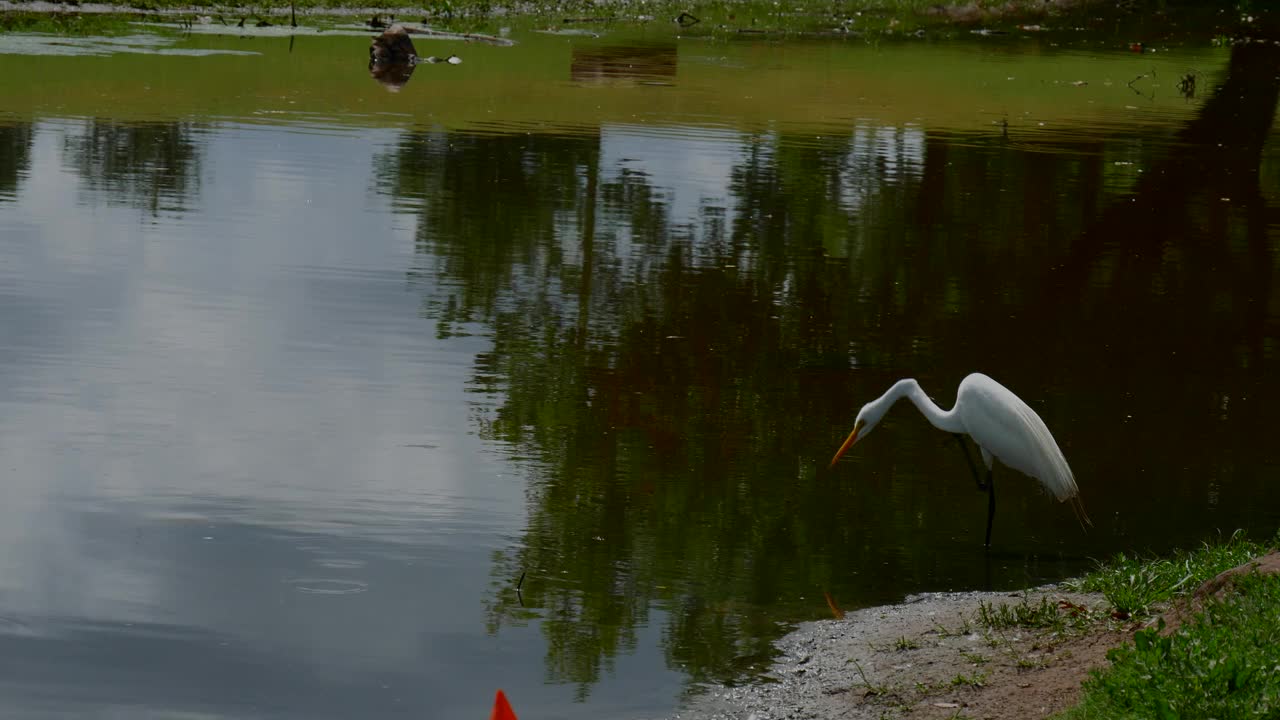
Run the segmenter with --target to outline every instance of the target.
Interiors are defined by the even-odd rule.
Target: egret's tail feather
[[[1074,513],[1083,530],[1087,526],[1091,528],[1093,524],[1087,515],[1079,495],[1075,494],[1070,496],[1069,500]]]

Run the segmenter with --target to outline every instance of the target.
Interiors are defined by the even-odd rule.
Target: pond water
[[[8,717],[481,718],[501,686],[524,718],[661,718],[705,682],[745,682],[768,667],[770,643],[793,622],[887,601],[918,591],[1021,587],[1074,575],[1109,553],[1185,547],[1238,527],[1267,538],[1280,522],[1270,411],[1280,400],[1279,156],[1270,126],[1278,94],[1276,48],[1172,41],[1137,55],[1119,33],[1028,32],[886,41],[686,31],[660,23],[571,35],[511,29],[512,46],[421,39],[420,52],[463,62],[420,66],[398,86],[369,77],[366,34],[202,35],[89,42],[11,37],[0,55],[0,461],[0,692]],[[1087,530],[1028,480],[1001,467],[992,551],[982,551],[986,505],[952,440],[904,403],[832,471],[826,465],[860,408],[900,377],[914,377],[945,407],[968,372],[992,374],[1043,416],[1071,463],[1094,526]]]

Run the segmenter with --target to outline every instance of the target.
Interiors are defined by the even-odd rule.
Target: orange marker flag
[[[493,709],[491,713],[490,720],[517,720],[517,716],[512,709],[503,691],[498,689],[496,695]]]

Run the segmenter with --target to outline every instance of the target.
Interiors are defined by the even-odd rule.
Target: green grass
[[[1166,602],[1181,594],[1192,591],[1203,582],[1264,552],[1264,546],[1247,539],[1243,533],[1237,532],[1225,541],[1218,543],[1206,543],[1196,551],[1177,551],[1172,558],[1138,558],[1120,554],[1080,580],[1068,585],[1085,592],[1100,592],[1121,616],[1147,614],[1153,605]]]
[[[982,687],[986,682],[988,677],[986,673],[980,672],[975,672],[969,675],[958,674],[950,680],[949,685],[952,687]]]
[[[528,0],[418,0],[414,3],[382,0],[277,0],[115,0],[114,4],[126,9],[149,11],[168,9],[184,10],[190,8],[237,8],[250,11],[288,10],[292,4],[298,11],[319,11],[354,8],[396,8],[413,7],[444,12],[491,11],[499,8],[527,12],[552,12],[569,17],[605,17],[630,11],[650,13],[655,9],[675,9],[672,18],[685,11],[695,14],[749,8],[754,3],[744,0],[704,0],[692,3],[675,0],[560,0],[536,2]],[[970,0],[846,0],[837,8],[840,14],[855,18],[916,14],[935,15],[940,7],[971,6]],[[976,3],[982,13],[989,16],[1016,10],[1044,15],[1040,0],[990,1]],[[773,6],[778,13],[833,8],[832,3],[816,0],[796,0],[781,10],[775,3],[756,2],[760,7]]]
[[[1015,605],[980,602],[977,619],[983,625],[992,629],[1006,629],[1018,627],[1033,628],[1051,628],[1061,622],[1057,604],[1042,596],[1040,603],[1032,605],[1025,596],[1020,603]]]
[[[224,0],[103,0],[118,7],[122,14],[163,14],[172,18],[189,19],[196,15],[261,18],[286,18],[294,8],[305,27],[332,21],[334,15],[360,12],[363,21],[376,11],[384,21],[389,19],[388,11],[409,7],[416,8],[410,15],[396,19],[410,23],[424,22],[436,27],[518,16],[575,28],[593,27],[602,23],[637,21],[644,17],[647,22],[670,23],[685,11],[700,21],[682,27],[681,34],[739,36],[744,33],[818,33],[835,36],[883,38],[912,37],[920,30],[965,30],[974,26],[1012,28],[1019,24],[1054,19],[1070,25],[1072,17],[1109,12],[1114,9],[1105,0],[1093,0],[1092,10],[1081,7],[1064,15],[1047,9],[1043,0],[850,0],[834,4],[827,0],[796,0],[783,4],[762,0],[559,0],[421,0],[410,2],[377,0]],[[67,16],[55,21],[82,34],[97,32],[83,27],[109,21],[78,14],[73,11],[38,14]],[[0,32],[27,31],[28,19],[0,22]]]
[[[1015,663],[1015,667],[1021,671],[1025,671],[1043,668],[1048,665],[1049,660],[1041,655],[1036,657],[1026,657],[1018,658]]]
[[[1173,632],[1166,631],[1162,618],[1155,627],[1137,631],[1132,644],[1124,644],[1109,651],[1110,667],[1092,671],[1081,704],[1054,717],[1058,720],[1119,720],[1195,718],[1233,719],[1280,717],[1280,576],[1248,575],[1238,579],[1225,597],[1208,599],[1202,612]],[[1223,541],[1206,543],[1194,551],[1178,551],[1170,558],[1134,558],[1121,554],[1070,586],[1080,590],[1102,592],[1119,617],[1140,616],[1194,591],[1206,580],[1264,553],[1268,548],[1238,532]]]
[[[1094,671],[1085,684],[1082,704],[1057,716],[1059,720],[1116,720],[1202,718],[1224,720],[1277,717],[1280,709],[1280,577],[1251,575],[1242,578],[1224,599],[1209,601],[1201,615],[1172,634],[1161,634],[1162,625],[1136,633],[1133,644],[1122,645],[1107,653],[1113,665],[1105,671]]]
[[[864,697],[871,697],[888,695],[894,692],[893,686],[886,683],[872,683],[861,666],[856,659],[851,659],[847,662],[852,662],[861,678],[865,689],[864,693]]]
[[[904,635],[894,642],[894,649],[898,651],[906,651],[920,648],[920,643],[913,639],[908,638]]]
[[[83,14],[71,12],[59,12],[53,13],[15,11],[0,13],[0,33],[41,33],[82,36],[89,35],[119,35],[137,30],[130,24],[139,17],[120,14]]]
[[[596,29],[619,23],[640,22],[673,25],[673,18],[690,9],[701,22],[682,28],[682,35],[736,37],[743,33],[787,34],[816,32],[881,37],[904,36],[921,28],[948,25],[947,18],[924,12],[932,3],[914,0],[858,0],[835,9],[823,0],[796,0],[783,8],[772,3],[752,0],[690,4],[677,0],[619,0],[601,5],[583,1],[533,2],[526,0],[419,0],[411,2],[376,0],[301,0],[293,6],[286,0],[262,0],[243,3],[237,0],[103,0],[118,7],[119,13],[79,13],[71,6],[51,12],[0,11],[0,32],[43,32],[80,35],[119,34],[128,23],[139,20],[186,22],[206,14],[234,25],[240,18],[268,19],[274,24],[286,22],[295,9],[300,27],[329,26],[337,22],[368,21],[374,17],[383,22],[395,21],[449,30],[484,30],[490,21],[510,22],[511,17],[527,18],[549,28]],[[416,8],[411,14],[395,16],[390,13],[406,6]]]
[[[1067,603],[1061,604],[1043,596],[1035,605],[1025,595],[1018,604],[980,602],[976,616],[976,621],[989,630],[1001,631],[1016,628],[1045,630],[1059,634],[1072,630],[1083,629],[1093,624],[1098,618],[1097,614],[1079,606]]]

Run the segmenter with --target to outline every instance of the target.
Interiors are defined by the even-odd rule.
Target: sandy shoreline
[[[1106,663],[1106,650],[1125,640],[1129,635],[1100,627],[1091,633],[1056,636],[1047,631],[1016,628],[993,631],[977,621],[980,605],[1040,605],[1042,597],[1072,613],[1072,606],[1100,609],[1107,605],[1100,595],[1076,593],[1049,586],[1025,592],[930,593],[911,597],[901,604],[863,609],[845,614],[845,618],[805,623],[776,643],[781,654],[768,676],[773,681],[734,688],[718,687],[695,699],[675,717],[681,720],[778,720],[790,718],[855,720],[904,717],[919,718],[1039,718],[1076,704],[1089,669]]]

